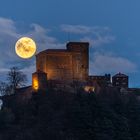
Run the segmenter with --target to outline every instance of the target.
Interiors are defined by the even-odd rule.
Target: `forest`
[[[31,93],[32,95],[31,99],[21,101],[15,97],[17,95],[9,95],[7,99],[5,96],[5,100],[1,111],[0,112],[0,139],[5,140],[140,140],[140,107],[139,94],[134,93],[128,94],[122,94],[117,91],[113,91],[109,93],[105,88],[100,94],[90,93],[90,94],[80,91],[76,94],[74,93],[59,91],[54,91],[53,89],[49,89],[47,92],[39,91],[35,93]],[[21,94],[20,92],[16,94]]]

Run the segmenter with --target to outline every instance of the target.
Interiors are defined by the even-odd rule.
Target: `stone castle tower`
[[[36,71],[46,73],[47,78],[48,82],[50,80],[59,81],[63,81],[71,83],[71,82],[76,81],[84,82],[85,81],[88,79],[89,63],[89,43],[87,42],[70,42],[66,44],[66,49],[48,49],[37,54],[36,57]],[[33,78],[34,80],[34,75]],[[34,81],[33,79],[32,81]]]

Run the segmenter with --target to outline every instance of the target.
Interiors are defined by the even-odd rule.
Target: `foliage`
[[[31,99],[26,102],[20,102],[15,99],[14,101],[12,97],[9,104],[4,106],[3,110],[0,113],[0,125],[1,123],[0,131],[0,135],[3,140],[11,140],[11,136],[13,140],[40,140],[38,139],[44,140],[48,139],[53,140],[139,140],[140,136],[140,102],[135,95],[121,95],[118,91],[118,93],[100,93],[100,95],[92,94],[80,93],[76,94],[67,92],[49,90],[47,93],[40,92],[34,93]],[[113,94],[113,96],[109,95]]]

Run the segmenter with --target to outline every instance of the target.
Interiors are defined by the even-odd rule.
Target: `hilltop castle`
[[[107,74],[108,75],[102,76],[89,76],[89,43],[87,42],[70,42],[66,44],[66,49],[48,49],[37,54],[36,57],[36,72],[32,74],[32,86],[34,90],[42,89],[46,89],[47,87],[47,82],[51,82],[51,83],[55,84],[59,83],[59,85],[71,84],[75,82],[76,81],[80,83],[86,83],[95,84],[95,82],[101,83],[105,83],[110,84],[111,82],[111,76]],[[128,87],[128,78],[127,76],[120,73],[114,77],[113,80],[113,85],[115,86],[119,86]]]
[[[50,80],[62,80],[67,82],[68,81],[72,82],[74,80],[83,81],[87,80],[88,76],[89,64],[89,43],[71,42],[67,44],[67,49],[50,49],[43,51],[36,55],[36,67],[37,71],[41,71],[47,73],[47,79]]]

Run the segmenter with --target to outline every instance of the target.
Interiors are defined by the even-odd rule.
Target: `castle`
[[[48,82],[55,84],[64,85],[73,84],[71,83],[77,82],[86,84],[89,83],[94,86],[95,82],[101,83],[105,83],[110,84],[111,82],[111,78],[110,74],[106,74],[105,76],[89,76],[89,43],[87,42],[70,42],[66,44],[66,49],[48,49],[37,54],[36,57],[36,72],[32,74],[32,86],[34,90],[42,89],[46,89],[47,87]],[[128,86],[128,78],[127,76],[120,73],[119,74],[114,76],[114,78],[112,78],[113,82],[112,85],[117,86],[122,86],[127,88]]]

